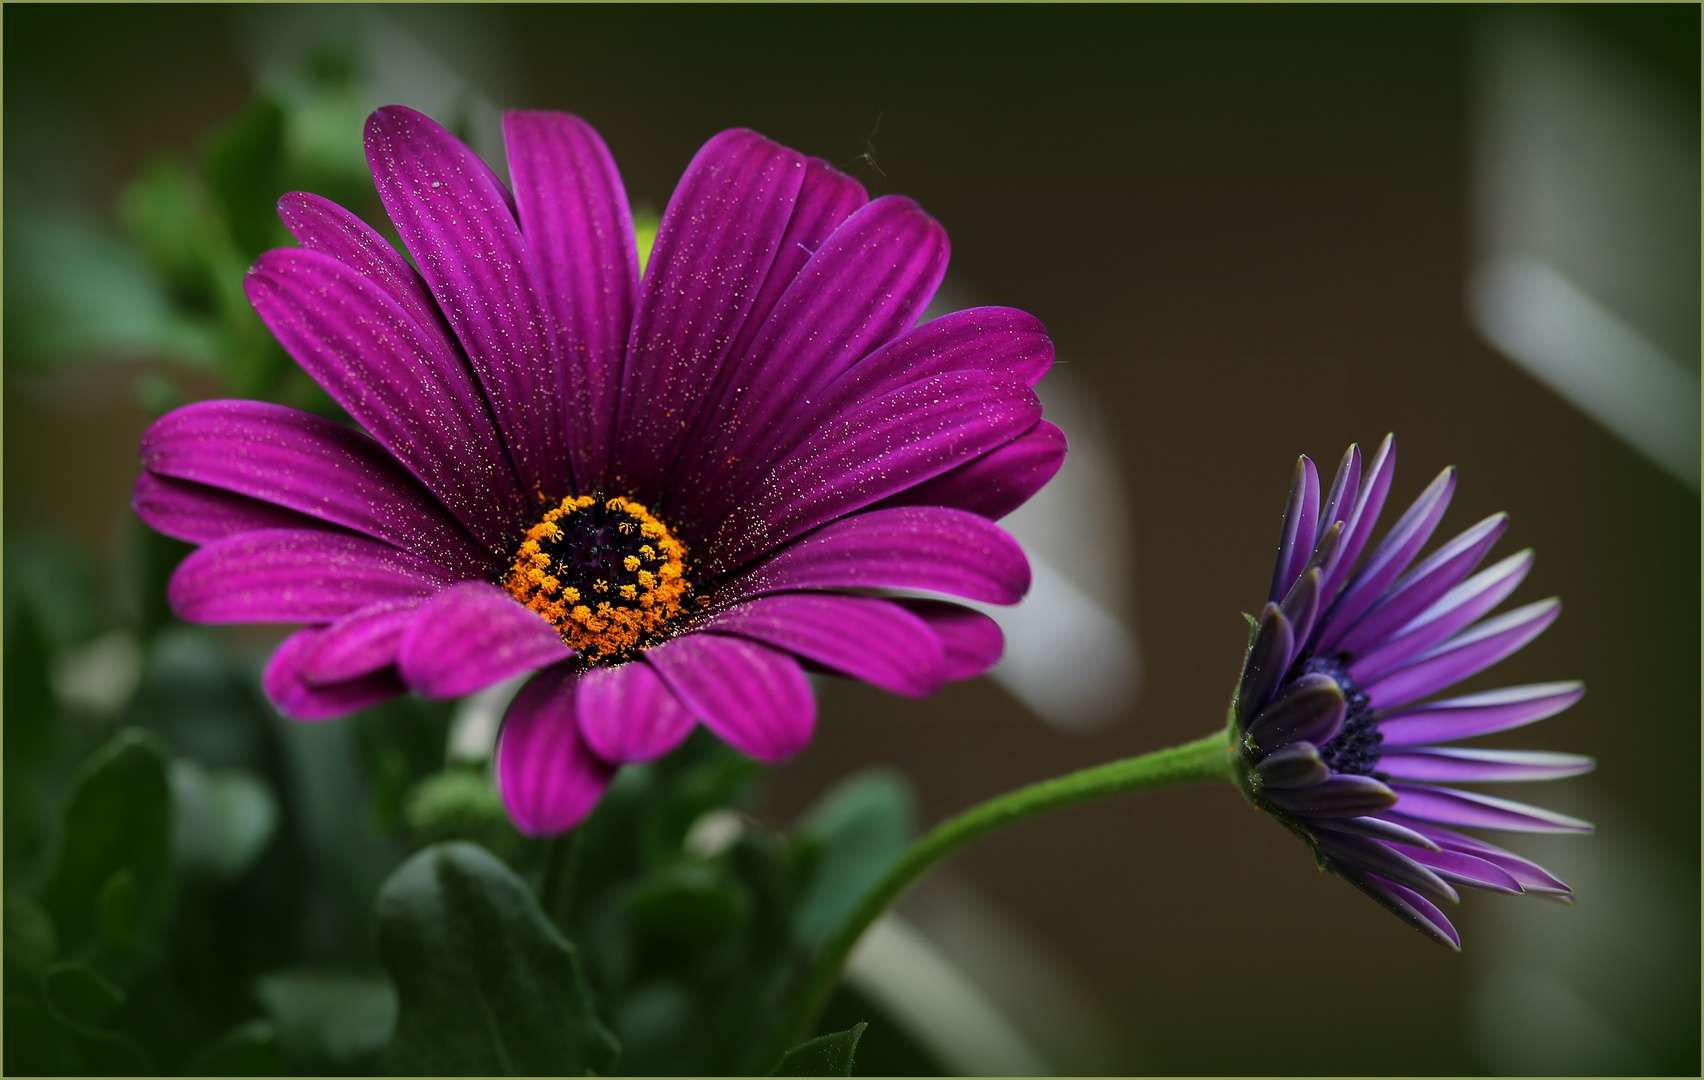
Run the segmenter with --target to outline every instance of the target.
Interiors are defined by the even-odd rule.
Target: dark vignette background
[[[1585,702],[1519,741],[1596,755],[1600,772],[1576,784],[1613,803],[1650,838],[1698,906],[1698,498],[1482,343],[1466,320],[1470,7],[659,7],[522,7],[489,11],[504,32],[523,106],[577,111],[607,138],[633,196],[661,205],[698,144],[724,126],[748,126],[857,173],[873,191],[910,194],[949,228],[956,275],[985,300],[1035,312],[1110,415],[1136,536],[1133,608],[1148,678],[1132,716],[1098,736],[1045,729],[989,681],[978,679],[919,704],[847,684],[824,694],[822,728],[811,750],[776,776],[770,813],[785,822],[830,781],[872,762],[892,763],[916,780],[927,820],[1032,778],[1197,735],[1218,723],[1244,641],[1239,613],[1259,603],[1290,465],[1299,451],[1331,463],[1347,442],[1399,432],[1402,463],[1393,500],[1410,498],[1439,466],[1459,465],[1462,483],[1445,528],[1506,508],[1514,518],[1505,550],[1534,545],[1541,558],[1516,603],[1560,593],[1567,605],[1556,628],[1475,686],[1579,677],[1591,687]],[[1224,792],[1202,790],[1085,808],[1015,830],[968,853],[959,868],[1078,971],[1137,1049],[1131,1068],[1161,1073],[1481,1072],[1466,1029],[1469,960],[1430,947],[1312,865],[1291,840]],[[245,103],[251,87],[221,7],[6,6],[6,179],[30,183],[33,135],[64,125],[92,150],[57,198],[105,212],[120,184],[161,148],[186,152]],[[6,524],[62,530],[101,547],[117,543],[146,414],[123,401],[70,418],[44,413],[7,386],[5,444]],[[1698,9],[1571,9],[1570,17],[1641,58],[1696,108]],[[1470,951],[1489,907],[1509,901],[1473,896],[1459,912]],[[1696,1070],[1696,1027],[1674,1033],[1674,1072]],[[1697,985],[1681,985],[1673,1014],[1697,1017]],[[1671,947],[1696,957],[1696,937]]]

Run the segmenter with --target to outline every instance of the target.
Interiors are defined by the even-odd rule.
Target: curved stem
[[[851,914],[819,950],[805,984],[782,1029],[783,1042],[773,1056],[778,1059],[780,1054],[803,1041],[839,980],[847,958],[867,928],[926,870],[991,831],[1064,807],[1114,795],[1193,783],[1231,780],[1233,757],[1228,732],[1223,730],[1192,742],[1050,779],[993,798],[941,823],[910,847],[863,898]]]

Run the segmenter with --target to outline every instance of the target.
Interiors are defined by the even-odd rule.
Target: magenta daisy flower
[[[1454,886],[1567,898],[1569,887],[1532,862],[1456,830],[1463,827],[1522,832],[1590,832],[1588,823],[1536,807],[1445,785],[1460,783],[1546,780],[1585,773],[1593,760],[1572,754],[1451,747],[1438,744],[1502,731],[1544,719],[1572,705],[1585,691],[1577,681],[1530,685],[1437,700],[1425,700],[1520,649],[1555,621],[1561,606],[1554,597],[1481,620],[1521,583],[1534,561],[1529,549],[1474,573],[1508,524],[1505,513],[1487,517],[1409,568],[1445,513],[1456,483],[1453,467],[1439,474],[1357,569],[1393,480],[1395,443],[1387,435],[1365,476],[1358,446],[1347,450],[1321,513],[1319,476],[1308,457],[1299,459],[1284,519],[1268,603],[1253,631],[1233,711],[1239,735],[1240,780],[1250,798],[1307,842],[1320,862],[1430,937],[1459,949],[1459,935],[1434,902],[1458,900]]]
[[[146,434],[134,507],[153,528],[202,546],[177,569],[169,590],[174,610],[191,622],[301,622],[270,660],[264,686],[282,712],[304,720],[338,716],[408,690],[447,699],[535,671],[508,711],[497,751],[498,783],[515,822],[533,835],[565,830],[589,812],[618,766],[663,756],[699,725],[763,762],[786,760],[810,740],[816,709],[804,667],[819,667],[913,696],[989,668],[1003,644],[992,621],[962,605],[881,595],[921,592],[1010,605],[1029,587],[1024,554],[992,521],[1024,502],[1059,468],[1066,446],[1030,389],[1052,362],[1051,342],[1031,315],[984,307],[913,327],[945,273],[947,235],[908,198],[875,198],[830,166],[742,129],[717,134],[693,159],[667,207],[643,278],[623,185],[606,147],[588,124],[564,113],[510,112],[504,122],[513,192],[474,154],[427,116],[393,105],[369,118],[365,145],[377,188],[414,265],[352,214],[312,194],[285,195],[279,213],[302,247],[266,252],[247,275],[247,295],[280,342],[364,431],[276,405],[244,401],[201,402],[166,415]]]

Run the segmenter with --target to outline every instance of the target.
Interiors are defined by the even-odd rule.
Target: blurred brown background
[[[1129,610],[1146,677],[1128,715],[1092,735],[1049,728],[987,678],[915,703],[842,682],[828,685],[817,741],[775,778],[770,815],[786,821],[829,782],[870,763],[890,763],[914,780],[928,821],[1028,780],[1197,736],[1219,725],[1245,638],[1240,615],[1261,603],[1291,464],[1304,451],[1329,471],[1346,444],[1397,432],[1401,454],[1390,514],[1445,464],[1461,468],[1449,532],[1502,508],[1513,516],[1502,554],[1533,545],[1540,559],[1514,603],[1560,594],[1567,607],[1553,630],[1470,688],[1581,677],[1590,691],[1579,707],[1498,744],[1592,753],[1601,763],[1592,777],[1509,794],[1600,819],[1597,837],[1514,849],[1541,852],[1582,891],[1575,910],[1475,894],[1458,909],[1467,953],[1449,956],[1316,869],[1297,843],[1225,790],[1185,791],[1079,809],[1015,829],[968,852],[948,875],[1002,913],[1080,987],[1117,1039],[1100,1068],[1165,1073],[1692,1072],[1698,1064],[1699,495],[1487,345],[1468,319],[1475,47],[1491,8],[1214,7],[386,8],[501,106],[566,109],[588,118],[611,145],[633,198],[661,207],[697,145],[720,128],[744,125],[841,165],[878,193],[909,194],[945,224],[955,245],[951,280],[981,300],[1034,311],[1101,410],[1131,523]],[[5,10],[6,190],[104,215],[121,184],[160,150],[186,152],[249,99],[256,75],[252,9],[12,5]],[[137,440],[149,419],[116,376],[72,386],[5,386],[6,527],[66,529],[109,549],[125,525]],[[1697,159],[1697,7],[1548,12],[1641,70],[1690,117]],[[1556,993],[1607,1032],[1577,1064],[1532,1056],[1547,1037],[1521,1007]],[[1566,970],[1545,964],[1562,941],[1600,943]]]

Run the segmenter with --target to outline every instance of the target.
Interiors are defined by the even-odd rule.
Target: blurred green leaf
[[[749,899],[744,890],[720,866],[681,862],[658,869],[642,880],[630,896],[629,908],[648,934],[671,944],[683,944],[717,938],[738,923],[749,907]]]
[[[135,1040],[124,1034],[106,1029],[103,1025],[125,999],[123,991],[90,967],[79,962],[53,965],[42,977],[42,996],[48,1015],[72,1036],[82,1060],[81,1071],[96,1075],[152,1075],[155,1070],[149,1055]]]
[[[793,927],[796,941],[809,948],[823,940],[847,917],[865,893],[904,852],[915,832],[915,810],[910,788],[900,776],[887,770],[870,770],[846,780],[827,793],[800,821],[797,832],[812,845],[812,868],[795,906]]]
[[[279,820],[277,804],[266,784],[251,774],[239,769],[212,771],[180,758],[172,763],[170,776],[174,800],[174,846],[179,862],[187,869],[219,878],[233,878],[247,868],[272,836]]]
[[[50,649],[33,604],[9,594],[4,646],[5,719],[3,737],[5,765],[4,806],[5,863],[9,877],[15,882],[30,867],[42,847],[48,808],[43,805],[43,787],[52,766],[59,734],[59,712],[50,686]]]
[[[216,347],[209,329],[177,311],[140,252],[93,223],[21,206],[8,208],[5,218],[4,268],[7,286],[4,344],[9,360],[18,363],[152,356],[205,368],[215,359]]]
[[[181,1072],[187,1076],[281,1076],[278,1036],[273,1023],[263,1020],[253,1020],[238,1025],[222,1034],[191,1058]]]
[[[851,1029],[819,1036],[787,1052],[768,1075],[796,1077],[836,1077],[851,1076],[858,1043],[868,1025],[861,1021]]]
[[[275,203],[283,192],[284,112],[277,103],[264,98],[250,106],[242,116],[215,134],[205,154],[205,167],[222,216],[231,235],[248,261],[281,241]]]
[[[75,948],[94,934],[100,898],[116,874],[126,871],[133,877],[136,934],[149,937],[165,922],[171,885],[170,840],[172,814],[167,752],[157,735],[132,728],[120,731],[81,767],[63,809],[53,868],[42,897],[66,948]]]
[[[614,1038],[597,1019],[572,946],[546,920],[528,887],[495,857],[471,844],[455,843],[427,848],[400,867],[381,890],[377,906],[381,955],[399,990],[397,1029],[388,1053],[392,1070],[401,1074],[563,1075],[608,1074],[619,1050]]]
[[[19,994],[6,996],[4,1008],[4,1072],[11,1076],[48,1075],[75,1076],[85,1072],[86,1066],[73,1035],[51,1017],[43,1006],[33,998]]]
[[[256,982],[255,993],[275,1027],[280,1055],[292,1072],[354,1073],[369,1067],[390,1040],[396,1021],[397,1003],[394,987],[382,977],[365,977],[336,973],[299,970],[271,973]]]
[[[135,875],[128,867],[114,872],[101,887],[96,899],[96,934],[101,943],[109,949],[124,951],[136,947],[140,937],[138,888]]]
[[[14,969],[25,977],[37,977],[56,957],[58,950],[56,937],[51,919],[45,911],[30,898],[20,895],[6,895],[4,902],[4,956],[9,976]]]
[[[463,839],[478,844],[512,864],[526,841],[509,819],[493,780],[483,769],[453,768],[428,777],[412,787],[404,807],[404,818],[415,842],[422,845]]]

